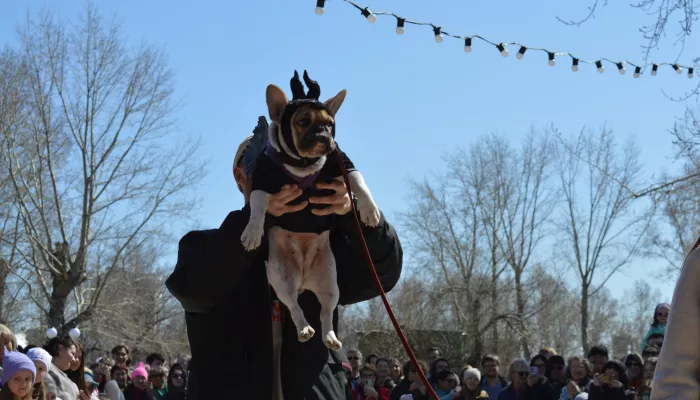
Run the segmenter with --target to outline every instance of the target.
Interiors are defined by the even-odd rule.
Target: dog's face
[[[283,91],[275,85],[268,85],[266,96],[271,120],[278,125],[277,129],[281,129],[287,133],[284,138],[288,146],[293,146],[299,156],[303,158],[320,158],[335,150],[336,146],[334,135],[335,117],[346,96],[346,91],[342,90],[335,96],[323,103],[311,102],[289,102]]]

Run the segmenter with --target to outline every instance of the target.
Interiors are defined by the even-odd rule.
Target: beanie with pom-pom
[[[144,377],[147,381],[148,377],[148,373],[143,362],[139,362],[137,366],[133,371],[131,377],[132,381],[133,380],[137,377]]]

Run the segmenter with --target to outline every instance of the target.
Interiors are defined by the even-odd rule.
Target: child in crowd
[[[32,400],[46,400],[46,389],[44,381],[44,378],[51,365],[52,357],[47,351],[39,347],[34,347],[27,350],[26,356],[34,363],[36,370],[36,377],[33,389]]]
[[[0,400],[31,400],[33,391],[32,389],[36,376],[36,368],[34,364],[25,354],[14,351],[7,351],[5,348],[3,362],[3,372],[0,381],[2,388],[0,391]]]
[[[654,314],[653,321],[644,339],[641,344],[641,350],[643,354],[649,338],[653,334],[658,334],[665,335],[666,327],[671,305],[667,303],[660,303],[656,308]]]

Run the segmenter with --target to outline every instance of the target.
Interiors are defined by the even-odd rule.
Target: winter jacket
[[[489,386],[488,381],[486,376],[483,376],[481,382],[481,386],[488,394],[490,399],[496,400],[500,394],[500,392],[508,386],[508,382],[504,378],[500,376],[498,377],[500,384],[497,386]]]
[[[524,384],[518,396],[518,400],[559,400],[560,392],[558,392],[554,385],[545,378],[543,378],[534,385],[530,387],[528,384]]]
[[[411,383],[407,378],[403,378],[400,383],[391,390],[390,395],[390,400],[399,400],[402,395],[409,394],[410,392],[409,390]]]
[[[522,391],[522,385],[521,387],[517,392],[511,383],[506,388],[501,391],[497,399],[498,400],[517,400]]]
[[[116,381],[110,379],[105,385],[105,393],[109,400],[125,400],[124,394],[119,387]]]
[[[256,250],[246,252],[241,243],[241,235],[249,220],[250,210],[248,204],[242,210],[231,212],[218,229],[189,232],[180,240],[176,267],[166,282],[167,289],[183,305],[192,357],[187,392],[187,400],[205,400],[221,398],[221,383],[236,390],[236,397],[242,399],[270,400],[273,392],[272,305],[273,294],[266,275],[267,237]],[[298,302],[308,321],[317,333],[308,342],[300,343],[288,309],[283,308],[281,380],[285,400],[333,400],[346,398],[350,393],[344,366],[348,361],[343,351],[331,351],[322,342],[319,302],[313,293],[306,291],[298,295]],[[339,291],[339,305],[348,305],[372,299],[379,294],[356,229],[353,215],[337,216],[330,234],[331,248],[335,256]],[[363,225],[362,230],[384,291],[389,291],[397,284],[402,268],[402,247],[395,231],[382,214],[379,224],[375,229]],[[337,309],[332,322],[337,332]]]
[[[651,400],[698,400],[700,391],[700,324],[700,237],[683,264],[683,266],[674,293],[663,347],[656,367],[651,396]]]
[[[77,385],[62,371],[54,365],[52,364],[46,374],[44,380],[46,387],[47,398],[49,393],[53,393],[57,398],[62,400],[69,399],[77,399],[79,392]]]
[[[598,386],[591,384],[588,391],[589,395],[588,400],[627,400],[624,387],[614,388],[609,387],[605,386]]]

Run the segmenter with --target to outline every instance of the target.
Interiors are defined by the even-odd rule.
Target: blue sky
[[[286,88],[293,69],[307,69],[321,85],[325,98],[346,87],[349,94],[338,116],[340,142],[365,175],[377,201],[390,219],[405,208],[409,177],[420,177],[443,168],[441,157],[455,147],[466,146],[479,135],[491,132],[503,133],[517,143],[530,128],[553,124],[568,134],[587,126],[597,127],[604,124],[613,129],[621,140],[633,136],[639,144],[649,177],[663,169],[674,169],[669,129],[686,105],[668,100],[662,91],[677,96],[697,83],[666,69],[656,77],[632,78],[632,71],[621,77],[611,64],[603,75],[584,64],[578,73],[571,72],[569,58],[560,58],[556,67],[548,67],[545,53],[527,53],[523,60],[515,60],[516,47],[510,47],[510,58],[501,57],[493,47],[475,41],[473,53],[465,54],[461,41],[448,39],[436,45],[430,28],[407,26],[404,36],[395,35],[393,18],[381,17],[371,26],[354,8],[338,0],[328,0],[324,17],[314,15],[315,0],[221,1],[198,2],[125,0],[117,2],[97,1],[102,12],[117,14],[134,45],[143,40],[164,46],[177,76],[177,94],[183,101],[180,136],[200,136],[204,141],[199,156],[210,161],[208,175],[201,184],[201,227],[217,227],[228,212],[243,205],[231,174],[231,161],[240,140],[251,132],[259,115],[267,115],[263,92],[270,82]],[[408,18],[431,21],[450,32],[466,35],[481,34],[495,41],[518,41],[531,46],[571,52],[586,60],[604,57],[641,62],[643,38],[637,29],[650,18],[625,4],[611,4],[583,27],[568,27],[554,17],[575,18],[585,15],[588,3],[545,0],[534,2],[510,1],[468,2],[460,0],[367,0],[373,11],[393,11]],[[13,41],[16,26],[24,21],[27,10],[36,11],[47,3],[62,17],[72,18],[83,8],[84,1],[64,0],[58,3],[27,0],[5,4],[0,15],[0,44]],[[657,276],[661,264],[653,260],[639,260],[608,284],[618,294],[638,277]],[[670,37],[654,59],[673,62],[677,54]],[[655,282],[669,300],[674,285]],[[678,60],[689,64],[691,53]],[[189,226],[182,225],[177,233],[184,234]]]

